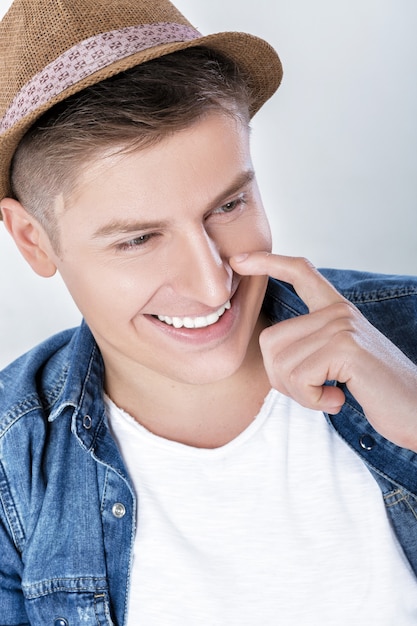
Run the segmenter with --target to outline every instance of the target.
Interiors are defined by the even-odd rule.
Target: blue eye
[[[153,234],[146,234],[144,235],[140,235],[128,241],[120,243],[116,246],[118,250],[129,250],[137,248],[144,245],[152,238]]]
[[[245,196],[240,196],[240,197],[234,200],[228,202],[212,212],[215,214],[225,214],[233,212],[235,210],[246,203],[246,199]]]
[[[221,207],[222,212],[226,213],[230,212],[234,210],[239,203],[240,205],[240,198],[239,200],[235,200],[227,203]]]

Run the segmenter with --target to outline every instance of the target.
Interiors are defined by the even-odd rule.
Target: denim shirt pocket
[[[399,485],[395,484],[380,472],[370,467],[371,473],[374,477],[382,492],[384,502],[389,520],[405,555],[410,564],[413,571],[417,577],[417,497]]]
[[[405,554],[415,574],[417,575],[417,501],[416,497],[400,488],[395,488],[384,495],[384,500],[387,511],[398,538]]]
[[[44,584],[49,587],[48,593],[42,593],[40,589],[36,590],[24,589],[26,600],[26,609],[28,617],[30,623],[45,626],[116,626],[111,616],[109,597],[107,589],[103,587],[102,581],[78,581],[66,580],[54,581]]]

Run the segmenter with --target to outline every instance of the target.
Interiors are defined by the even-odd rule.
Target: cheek
[[[272,240],[269,222],[263,209],[258,209],[255,216],[242,225],[242,227],[235,240],[236,252],[268,251],[269,253],[272,249]]]
[[[260,246],[256,249],[261,249],[266,251],[271,252],[272,248],[272,236],[269,221],[264,211],[263,211],[258,224],[258,228],[256,231],[255,235],[259,240]]]
[[[84,318],[90,323],[108,324],[110,320],[130,320],[141,310],[152,297],[157,287],[156,281],[152,278],[153,274],[142,267],[137,267],[134,262],[123,266],[111,267],[107,264],[99,265],[89,262],[87,273],[79,264],[62,263],[58,270],[64,282],[74,301]]]

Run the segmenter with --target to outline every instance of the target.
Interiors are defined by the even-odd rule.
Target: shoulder
[[[84,327],[63,331],[51,337],[14,361],[0,372],[0,438],[17,421],[26,415],[36,413],[47,419],[56,404],[63,400],[68,386],[68,376],[75,363],[80,367],[87,356],[80,353],[80,344],[88,351],[94,343],[88,328]],[[87,336],[88,341],[82,340]]]
[[[99,351],[87,326],[83,324],[77,329],[65,331],[50,338],[15,361],[0,373],[0,527],[3,523],[21,550],[33,529],[32,522],[36,524],[42,509],[47,486],[50,500],[61,496],[62,476],[72,467],[73,483],[85,475],[81,459],[98,429],[100,422],[94,432],[80,427],[76,431],[76,419],[83,401],[98,406],[98,402],[91,395],[92,391],[101,389],[102,379],[102,364]],[[86,430],[84,446],[77,435],[82,430]],[[75,492],[67,486],[70,499]]]
[[[354,271],[327,270],[321,270],[328,280],[333,283],[340,292],[357,307],[368,320],[404,352],[412,361],[417,362],[417,344],[416,340],[417,326],[417,277],[404,275],[392,275],[376,274]]]
[[[338,290],[345,297],[358,306],[368,303],[392,301],[397,301],[405,298],[409,298],[411,303],[417,296],[417,277],[409,275],[398,275],[382,274],[352,270],[344,270],[324,268],[319,270]]]

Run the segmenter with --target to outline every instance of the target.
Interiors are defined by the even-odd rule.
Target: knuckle
[[[331,316],[330,325],[334,333],[346,331],[355,332],[358,327],[357,309],[349,302],[345,301],[341,301],[331,305]]]
[[[358,345],[354,337],[354,333],[350,330],[345,329],[339,332],[337,336],[337,343],[335,351],[339,354],[339,360],[343,360],[344,365],[348,359],[352,359],[354,352],[356,352]]]
[[[263,354],[267,354],[269,345],[270,345],[272,336],[271,333],[271,328],[267,328],[263,330],[262,331],[259,336],[259,343],[261,350]]]
[[[309,368],[305,366],[304,362],[283,373],[285,377],[287,386],[291,391],[293,397],[306,401],[306,396],[309,392],[310,387],[309,382]]]
[[[355,316],[358,311],[354,305],[350,301],[346,300],[340,300],[340,301],[332,305],[337,313],[338,313],[340,317],[346,317],[351,318]]]
[[[299,271],[304,273],[306,270],[311,271],[317,272],[317,270],[310,260],[305,257],[294,257],[294,262]]]

